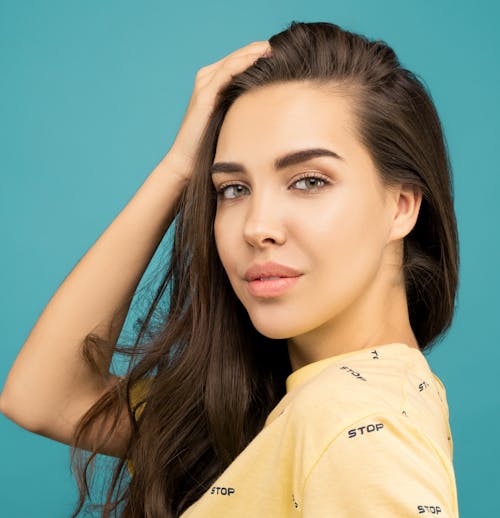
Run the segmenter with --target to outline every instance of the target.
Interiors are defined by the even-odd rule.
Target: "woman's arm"
[[[121,212],[74,268],[55,293],[40,316],[13,364],[0,397],[0,411],[23,428],[68,444],[72,441],[74,427],[81,417],[118,378],[108,373],[113,351],[105,352],[98,369],[102,374],[97,374],[82,357],[82,341],[90,331],[114,343],[117,341],[133,295],[146,268],[175,215],[174,210],[180,195],[189,182],[200,138],[212,111],[218,90],[234,75],[242,71],[264,54],[271,51],[268,40],[253,42],[202,68],[196,74],[194,89],[179,131],[169,151]],[[123,414],[121,423],[108,433],[112,435],[107,444],[105,454],[121,456],[130,432],[127,416]],[[108,436],[106,423],[98,423],[93,433]],[[77,445],[92,450],[94,441],[90,440],[88,445]]]
[[[0,411],[25,429],[53,437],[52,430],[60,423],[58,441],[67,442],[71,428],[64,432],[64,423],[74,423],[100,396],[110,384],[116,382],[116,376],[98,376],[82,358],[81,349],[83,339],[91,330],[116,344],[133,295],[148,264],[175,215],[172,210],[188,180],[185,161],[178,155],[169,152],[149,175],[129,202],[77,264],[49,301],[21,349],[9,373],[0,398]],[[108,373],[112,356],[112,351],[102,359],[101,372]],[[111,329],[110,324],[118,308],[123,308]]]

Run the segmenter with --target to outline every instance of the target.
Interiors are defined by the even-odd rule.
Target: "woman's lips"
[[[269,298],[276,297],[283,294],[297,283],[301,275],[293,277],[281,277],[278,279],[262,280],[258,279],[247,282],[248,290],[251,295],[257,297]]]
[[[275,277],[295,277],[300,275],[303,273],[295,269],[290,266],[272,261],[268,261],[264,263],[254,263],[248,268],[244,275],[244,279],[250,282],[251,281],[264,278]]]

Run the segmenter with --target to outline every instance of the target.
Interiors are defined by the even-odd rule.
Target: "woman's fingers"
[[[271,52],[270,43],[266,40],[253,42],[232,52],[214,63],[205,66],[199,69],[196,75],[194,87],[187,110],[169,154],[172,153],[183,159],[187,163],[186,170],[186,176],[190,176],[192,168],[191,166],[194,159],[201,135],[204,129],[213,108],[217,94],[222,87],[230,81],[233,76],[243,71],[250,66],[260,57],[269,56]]]

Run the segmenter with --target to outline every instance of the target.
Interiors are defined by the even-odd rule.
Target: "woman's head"
[[[232,183],[205,207],[206,220],[214,224],[214,239],[210,236],[205,246],[218,249],[218,258],[212,253],[213,261],[221,260],[230,283],[259,332],[272,338],[296,337],[322,325],[354,304],[357,310],[345,313],[336,336],[351,336],[358,344],[370,339],[371,331],[379,331],[381,316],[398,335],[397,322],[409,321],[422,351],[451,324],[458,279],[458,246],[450,168],[440,122],[429,94],[414,74],[401,67],[393,50],[381,41],[373,42],[328,23],[292,23],[288,29],[268,39],[273,52],[240,74],[222,91],[204,139],[190,196],[200,201],[211,186],[213,191]],[[293,267],[305,275],[281,296],[265,299],[250,295],[244,273],[251,264],[273,261]],[[319,147],[332,150],[343,158],[321,157],[276,171],[274,159],[292,151]],[[291,185],[305,172],[317,172],[316,180],[302,180],[296,188]],[[402,296],[407,313],[397,316],[390,304],[400,304]],[[364,334],[356,337],[352,323],[362,324]],[[236,162],[240,167],[233,164],[214,167],[211,163]]]
[[[271,338],[291,338],[291,355],[300,342],[302,360],[295,365],[333,355],[336,347],[362,346],[368,339],[381,344],[392,340],[381,333],[390,329],[394,336],[406,338],[404,324],[409,328],[401,263],[404,237],[411,231],[417,219],[421,196],[413,186],[402,185],[395,189],[384,186],[368,151],[360,142],[351,105],[357,102],[355,96],[335,91],[334,86],[319,85],[312,81],[289,81],[253,89],[237,98],[227,112],[219,134],[211,177],[218,197],[214,226],[214,236],[219,256],[233,288],[259,332]],[[299,274],[297,281],[283,292],[267,294],[254,293],[244,275],[252,264],[272,261],[294,268]]]
[[[333,316],[337,318],[378,279],[384,280],[375,294],[406,294],[410,325],[421,349],[428,349],[451,324],[458,279],[458,242],[452,195],[451,173],[439,119],[430,97],[415,75],[401,67],[393,50],[381,41],[372,41],[328,23],[293,23],[285,30],[271,37],[272,56],[261,58],[222,89],[199,144],[191,180],[180,199],[170,260],[156,296],[141,326],[132,351],[116,346],[115,350],[133,357],[125,385],[96,404],[84,417],[75,442],[93,420],[125,403],[130,387],[143,377],[155,376],[149,392],[129,410],[135,428],[126,457],[134,462],[134,475],[125,495],[126,506],[121,516],[135,516],[133,509],[148,509],[151,515],[177,516],[201,496],[262,428],[268,414],[286,392],[285,380],[292,370],[286,340],[319,328]],[[243,279],[249,266],[271,261],[291,266],[303,274],[289,291],[276,299],[252,298]],[[326,148],[339,156],[323,156],[278,169],[274,161],[291,152],[312,148]],[[216,162],[239,162],[246,173],[216,173]],[[170,294],[166,314],[153,321],[164,293]],[[135,422],[131,414],[144,400],[146,404]],[[87,340],[85,354],[92,359],[94,342]],[[242,184],[242,188],[227,187],[222,194],[215,192],[229,183]],[[302,173],[313,174],[315,179],[299,179]]]

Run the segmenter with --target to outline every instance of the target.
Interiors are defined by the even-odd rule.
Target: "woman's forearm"
[[[28,429],[36,429],[54,412],[60,410],[77,395],[99,393],[109,380],[97,375],[83,358],[81,352],[82,340],[91,331],[108,340],[117,341],[134,293],[151,259],[175,215],[173,209],[187,183],[182,161],[175,156],[167,154],[146,179],[128,203],[76,265],[51,298],[35,324],[12,366],[0,397],[0,411]],[[113,351],[109,351],[103,358],[102,372],[108,373]],[[113,319],[113,330],[109,326]]]

